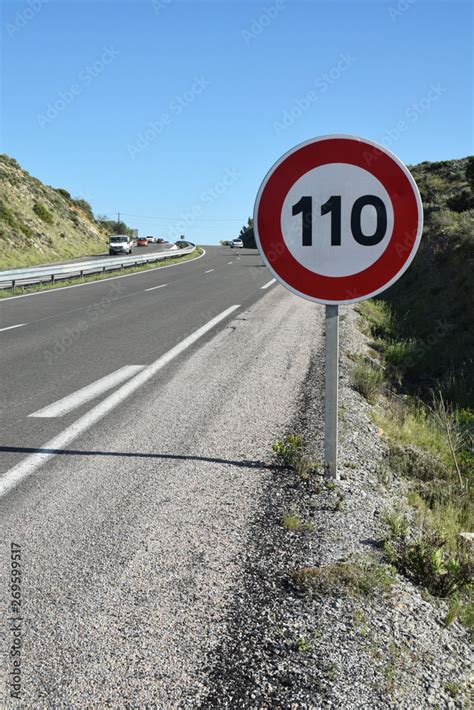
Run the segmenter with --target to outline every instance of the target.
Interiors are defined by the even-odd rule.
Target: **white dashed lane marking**
[[[162,284],[164,285],[161,285],[153,287],[146,289],[145,288],[145,292],[151,291],[162,288],[166,286],[166,284]]]

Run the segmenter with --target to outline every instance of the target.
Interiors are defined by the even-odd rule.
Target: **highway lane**
[[[73,407],[58,417],[30,416],[52,404],[117,373],[122,382],[167,352],[188,335],[234,304],[247,307],[267,292],[263,288],[271,279],[256,252],[207,246],[205,257],[179,265],[81,286],[5,300],[0,303],[1,320],[0,331],[1,362],[3,375],[2,386],[0,435],[3,447],[12,450],[2,453],[2,471],[7,471],[25,456],[24,450],[39,447],[56,435],[95,404],[97,400],[77,395]],[[166,370],[157,376],[166,379]],[[99,383],[98,396],[104,391]]]

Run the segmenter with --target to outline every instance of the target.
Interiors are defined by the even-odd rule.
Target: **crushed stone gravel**
[[[294,571],[306,567],[322,567],[346,561],[366,559],[368,554],[380,559],[380,542],[383,537],[382,511],[392,508],[403,495],[403,485],[394,479],[389,489],[380,480],[380,463],[387,446],[370,417],[370,405],[350,386],[352,362],[347,353],[367,353],[367,344],[354,307],[341,308],[340,439],[340,480],[335,486],[322,484],[317,495],[292,472],[276,470],[267,488],[262,509],[253,526],[245,570],[236,593],[226,636],[210,660],[211,689],[201,707],[229,708],[378,709],[470,708],[468,694],[472,655],[467,632],[457,621],[448,628],[442,622],[447,610],[446,603],[424,597],[419,589],[398,574],[388,591],[360,597],[337,587],[315,595],[304,594],[291,583]],[[316,460],[322,460],[323,385],[320,348],[314,352],[301,392],[299,410],[287,433],[302,433]],[[296,511],[303,520],[311,523],[311,529],[304,532],[290,532],[281,525],[281,515],[288,510]]]

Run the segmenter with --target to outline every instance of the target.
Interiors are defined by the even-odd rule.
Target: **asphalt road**
[[[258,255],[250,250],[233,251],[220,247],[206,247],[206,255],[195,261],[89,284],[7,299],[0,302],[1,365],[4,376],[2,386],[0,435],[4,447],[40,447],[84,410],[75,408],[67,417],[36,419],[29,415],[125,367],[149,365],[191,333],[234,304],[248,306],[266,292],[260,288],[271,280]],[[4,453],[3,471],[18,461],[18,453]]]
[[[1,583],[6,590],[12,543],[19,546],[22,572],[21,699],[25,707],[45,708],[140,707],[206,706],[206,654],[219,643],[233,599],[262,486],[270,474],[271,442],[285,431],[292,417],[301,381],[318,337],[317,308],[277,286],[255,252],[208,246],[205,256],[195,261],[105,281],[0,301],[2,389],[0,501]],[[14,630],[8,629],[7,643],[14,643]],[[7,707],[18,707],[17,700],[7,698]]]

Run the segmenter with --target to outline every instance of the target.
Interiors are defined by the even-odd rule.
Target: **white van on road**
[[[132,239],[127,235],[110,235],[108,245],[109,251],[109,255],[126,253],[131,254],[132,252]]]

